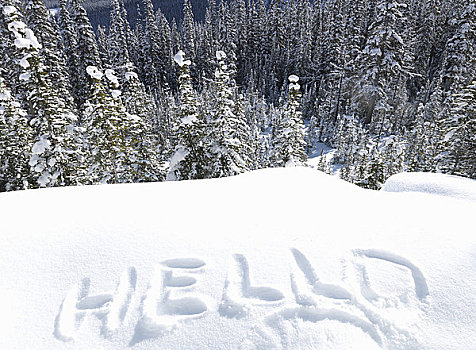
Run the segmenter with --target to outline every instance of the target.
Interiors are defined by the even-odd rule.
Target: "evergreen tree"
[[[77,101],[81,107],[87,99],[90,91],[90,86],[92,82],[90,77],[85,70],[89,66],[101,67],[102,66],[97,43],[94,32],[81,0],[71,0],[71,15],[74,25],[74,29],[76,33],[77,45],[76,51],[78,56],[78,63],[79,65],[76,70],[78,73]]]
[[[58,24],[65,57],[65,63],[68,73],[69,79],[71,86],[71,93],[77,108],[80,104],[80,65],[79,61],[80,59],[77,50],[77,35],[68,9],[67,8],[66,0],[60,0],[59,3],[60,7],[58,13]]]
[[[307,156],[305,152],[306,143],[301,113],[299,110],[300,101],[300,85],[298,84],[299,78],[292,74],[289,78],[289,87],[288,100],[282,111],[280,120],[278,122],[273,140],[273,160],[274,166],[280,167],[285,166],[303,165],[307,160]]]
[[[153,5],[151,0],[143,0],[144,13],[143,24],[144,28],[143,37],[143,52],[141,55],[143,61],[142,66],[143,79],[144,83],[147,87],[157,91],[159,90],[162,72],[159,70],[160,64],[160,55],[161,51],[160,42],[160,35],[154,13]]]
[[[29,163],[34,181],[33,185],[46,186],[70,185],[75,183],[75,170],[76,161],[75,138],[70,127],[77,117],[69,111],[55,86],[51,81],[44,65],[43,57],[40,53],[41,46],[32,30],[20,20],[16,9],[12,7],[3,12],[9,22],[8,28],[9,32],[7,43],[11,43],[8,51],[15,57],[9,69],[14,80],[15,92],[27,114],[35,142],[31,150],[32,154]]]
[[[73,99],[71,95],[71,87],[68,72],[66,66],[66,62],[59,31],[57,24],[51,16],[49,11],[44,4],[43,0],[27,0],[25,6],[25,17],[27,25],[35,34],[41,46],[38,53],[42,56],[45,67],[48,72],[50,80],[55,86],[59,93],[59,96],[69,108],[73,108]]]
[[[119,97],[121,93],[117,88],[119,84],[112,70],[106,70],[105,75],[95,67],[91,66],[86,69],[93,82],[91,97],[86,101],[84,116],[85,124],[86,156],[89,163],[88,177],[82,181],[89,183],[117,183],[132,182],[137,176],[140,157],[137,150],[134,146],[137,142],[141,130],[139,125],[140,117],[128,115]]]
[[[121,78],[123,78],[125,73],[128,69],[127,67],[132,64],[130,60],[126,34],[127,19],[123,17],[123,13],[118,0],[112,0],[112,9],[110,15],[110,22],[108,42],[109,54],[109,64],[111,68],[118,72]]]
[[[453,18],[450,23],[453,23],[456,29],[454,34],[448,41],[446,45],[446,57],[443,68],[443,90],[448,91],[454,95],[471,83],[471,79],[476,75],[476,67],[474,53],[476,50],[476,7],[473,2],[466,0],[461,0],[461,9],[457,12],[458,8],[456,5],[454,11]]]
[[[125,73],[125,81],[122,93],[122,98],[126,111],[136,122],[132,125],[135,129],[133,130],[134,138],[132,146],[136,149],[138,156],[137,166],[133,180],[134,182],[151,181],[161,181],[165,178],[162,170],[163,164],[160,159],[160,152],[159,145],[162,138],[152,126],[156,107],[152,97],[146,93],[144,86],[139,80],[135,72],[131,71]]]
[[[376,17],[369,29],[369,36],[366,44],[361,54],[357,59],[360,65],[360,71],[361,77],[359,81],[354,99],[357,109],[365,124],[370,124],[370,128],[376,133],[380,134],[389,132],[391,127],[389,116],[393,116],[394,109],[397,104],[395,91],[406,82],[405,77],[404,57],[405,43],[403,42],[401,30],[402,26],[402,15],[401,11],[406,5],[393,0],[378,0],[376,8]]]
[[[248,163],[244,156],[244,146],[242,142],[243,138],[241,132],[246,129],[243,118],[236,113],[234,97],[234,81],[230,76],[230,72],[228,67],[225,62],[226,54],[222,51],[216,51],[216,58],[218,63],[213,82],[214,99],[211,106],[209,123],[206,137],[207,141],[206,147],[210,152],[210,158],[212,162],[210,165],[210,171],[211,177],[222,177],[236,175],[248,170]]]
[[[28,91],[28,107],[27,111],[31,118],[30,122],[36,141],[32,148],[32,155],[29,163],[40,187],[77,185],[76,169],[79,161],[78,152],[78,141],[73,124],[77,121],[77,116],[67,109],[51,82],[39,56],[32,53],[28,59],[29,67],[28,78],[25,82],[25,86]]]
[[[179,105],[176,111],[176,118],[180,121],[176,131],[177,145],[174,153],[171,159],[169,173],[167,177],[168,180],[178,180],[201,179],[208,177],[208,160],[203,140],[205,132],[203,118],[199,111],[196,93],[193,88],[190,72],[191,61],[184,58],[184,52],[180,50],[175,56],[175,61],[179,66],[180,73],[179,78]]]
[[[31,177],[29,163],[28,165],[32,143],[32,139],[31,130],[27,122],[26,114],[20,107],[20,103],[15,100],[10,91],[6,86],[3,79],[0,76],[0,192],[7,191],[26,189],[31,186]]]
[[[472,178],[476,178],[476,79],[473,79],[472,83],[454,96],[454,102],[452,106],[450,116],[442,122],[445,133],[443,142],[445,151],[440,155],[440,169],[453,174]]]

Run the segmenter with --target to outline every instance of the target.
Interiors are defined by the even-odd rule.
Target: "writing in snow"
[[[178,258],[166,260],[156,267],[140,306],[140,313],[131,343],[136,343],[146,339],[159,337],[172,331],[182,323],[192,319],[198,319],[211,312],[218,312],[221,317],[241,319],[254,309],[269,305],[283,307],[266,317],[280,317],[301,318],[307,321],[315,322],[326,319],[352,324],[370,335],[375,342],[382,345],[385,332],[379,330],[387,323],[374,317],[371,304],[365,302],[365,298],[343,285],[323,283],[306,256],[297,249],[291,249],[297,268],[291,275],[290,281],[293,300],[287,300],[283,292],[275,287],[254,285],[250,279],[250,268],[246,256],[234,253],[224,285],[221,299],[218,303],[209,296],[195,292],[201,273],[206,272],[206,262],[198,258]],[[115,292],[93,295],[89,295],[90,281],[87,277],[70,290],[61,305],[55,321],[54,336],[61,341],[73,341],[83,320],[88,316],[94,316],[101,320],[101,335],[108,338],[122,327],[130,308],[132,298],[136,294],[137,270],[131,267],[122,274]],[[424,304],[429,293],[425,278],[419,269],[404,257],[378,250],[354,250],[354,257],[377,259],[407,268],[413,277],[414,283],[414,296]],[[346,305],[345,309],[339,310],[339,304],[335,304],[336,309],[323,308],[322,298]],[[349,312],[349,307],[354,308],[356,313]]]

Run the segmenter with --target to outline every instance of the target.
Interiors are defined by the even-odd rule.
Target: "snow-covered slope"
[[[219,180],[35,190],[0,195],[0,349],[413,349],[473,349],[476,342],[476,252],[474,219],[476,201],[415,193],[393,193],[364,190],[311,169],[293,168],[264,170]]]
[[[459,177],[450,175],[434,173],[401,173],[392,176],[387,180],[382,189],[383,191],[392,192],[418,192],[455,198],[466,199],[476,201],[476,181],[469,179]]]

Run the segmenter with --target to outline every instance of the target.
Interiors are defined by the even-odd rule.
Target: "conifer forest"
[[[319,156],[323,147],[333,149],[333,157],[321,157],[317,168],[365,188],[378,189],[389,176],[401,172],[440,172],[476,179],[476,3],[472,0],[315,0],[210,0],[201,2],[204,16],[198,16],[189,0],[184,0],[179,15],[169,18],[149,0],[138,1],[131,15],[131,1],[110,0],[108,16],[97,27],[92,25],[82,0],[60,0],[53,10],[41,0],[0,0],[0,192],[43,187],[216,178],[235,175],[260,168],[306,165],[309,157]]]

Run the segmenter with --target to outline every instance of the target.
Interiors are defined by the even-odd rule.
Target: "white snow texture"
[[[405,174],[392,177],[381,191],[365,190],[310,168],[292,167],[260,170],[235,177],[210,180],[121,185],[92,186],[31,190],[0,194],[0,349],[241,349],[335,349],[420,349],[471,350],[476,342],[476,283],[474,227],[476,204],[473,180],[430,174]],[[39,154],[48,146],[43,142],[34,146]]]

